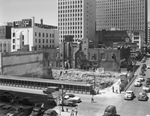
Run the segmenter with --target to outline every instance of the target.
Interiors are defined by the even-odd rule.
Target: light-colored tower
[[[58,20],[59,38],[61,43],[64,39],[64,36],[67,35],[73,35],[74,37],[74,41],[80,40],[84,38],[89,38],[87,39],[94,40],[95,38],[95,31],[96,13],[96,4],[95,0],[58,0]]]
[[[96,0],[96,30],[109,29],[114,28],[122,30],[140,30],[145,32],[145,39],[147,42],[147,31],[144,30],[147,30],[147,0]]]

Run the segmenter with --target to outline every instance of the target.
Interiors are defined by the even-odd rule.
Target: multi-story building
[[[58,0],[58,19],[59,37],[61,43],[64,39],[64,36],[67,35],[73,35],[74,41],[80,40],[84,38],[88,38],[92,40],[94,40],[95,36],[95,30],[96,12],[96,4],[95,0]]]
[[[5,25],[4,26],[0,26],[0,39],[11,39],[11,26]]]
[[[122,30],[139,30],[144,31],[145,35],[145,42],[147,42],[147,0],[96,0],[96,30],[108,29],[115,28]]]
[[[1,53],[6,52],[10,52],[11,44],[11,27],[13,26],[7,25],[2,25],[4,26],[0,26],[0,52],[3,52]]]
[[[32,19],[22,19],[22,21],[15,21],[13,22],[13,26],[11,32],[11,37],[12,35],[11,42],[11,51],[17,51],[22,49],[26,46],[29,49],[26,49],[30,51],[35,50],[39,50],[45,48],[53,48],[58,46],[59,39],[58,38],[58,30],[56,26],[47,25],[43,24],[43,20],[41,18],[41,23],[35,23],[34,18]]]

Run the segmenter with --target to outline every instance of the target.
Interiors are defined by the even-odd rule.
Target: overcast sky
[[[5,24],[5,22],[20,21],[18,20],[30,18],[34,16],[35,18],[36,23],[40,23],[40,19],[43,18],[43,20],[44,24],[53,25],[58,25],[57,16],[57,0],[0,0],[0,24]],[[149,7],[148,12],[148,19],[150,22],[150,7]],[[150,6],[150,0],[147,1],[149,1],[148,6],[149,6]]]

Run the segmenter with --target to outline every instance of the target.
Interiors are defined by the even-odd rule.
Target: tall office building
[[[96,0],[96,30],[109,29],[114,28],[122,30],[142,30],[145,34],[145,40],[147,43],[147,31],[144,30],[147,30],[147,0]]]
[[[68,35],[72,35],[74,39],[74,41],[81,40],[79,39],[87,38],[93,40],[95,39],[95,30],[96,12],[96,1],[94,0],[58,0],[58,20],[59,38],[61,43],[64,39],[64,36]]]

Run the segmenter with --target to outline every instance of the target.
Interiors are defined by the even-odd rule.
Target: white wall
[[[24,40],[24,45],[29,45],[29,50],[31,51],[32,50],[33,42],[33,28],[12,28],[11,31],[11,38],[12,36],[11,41],[11,51],[13,52],[14,51],[18,51],[16,50],[21,48],[23,44],[22,43]],[[15,36],[13,37],[13,33],[15,33]],[[14,44],[13,42],[13,38],[15,40]],[[15,49],[13,49],[13,45],[15,46]],[[21,37],[24,36],[24,39]]]

